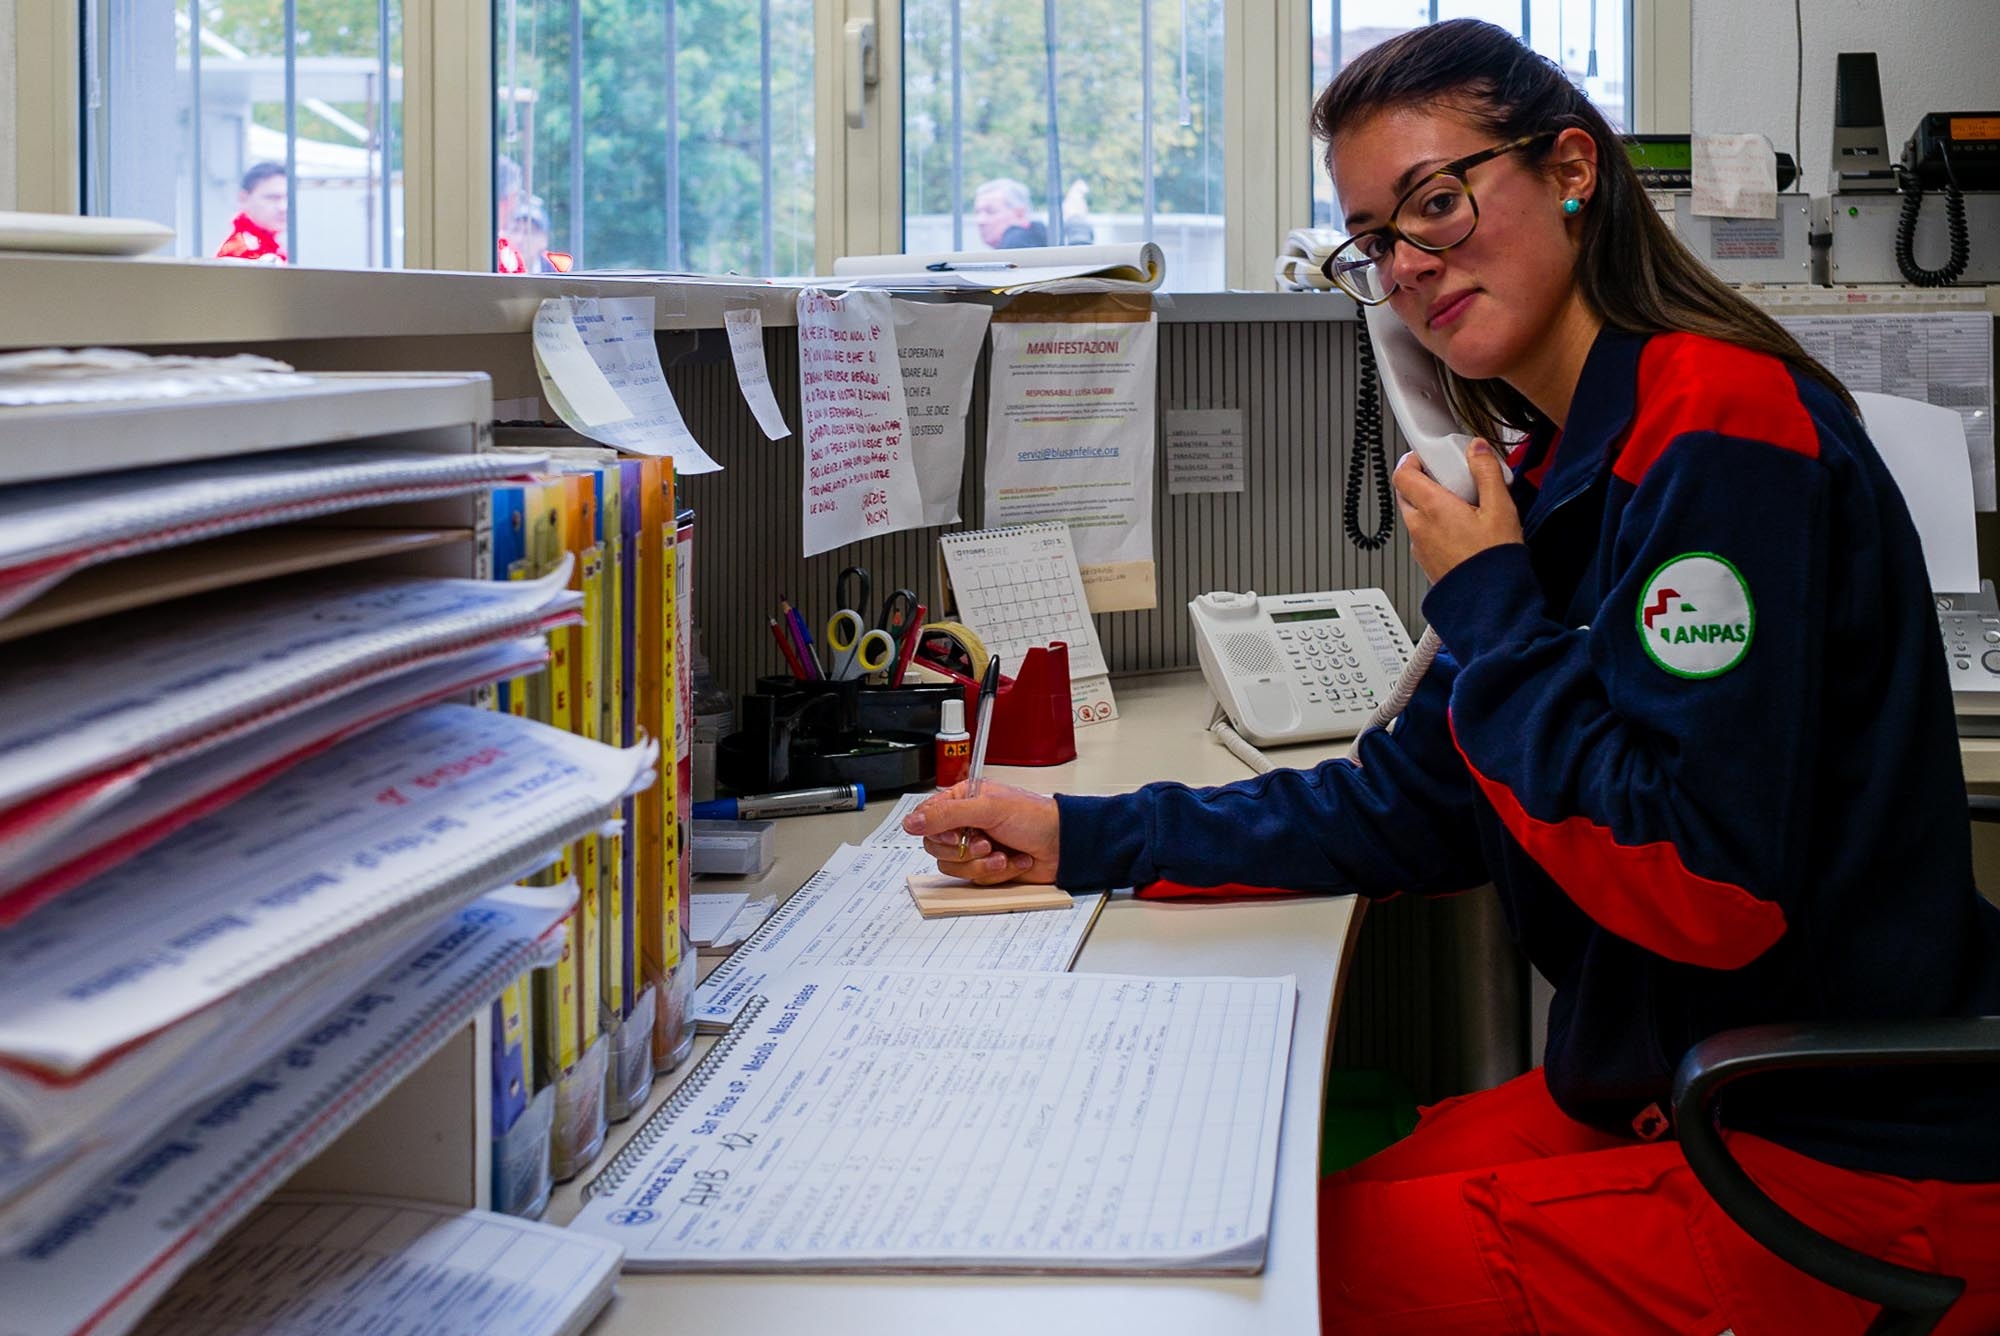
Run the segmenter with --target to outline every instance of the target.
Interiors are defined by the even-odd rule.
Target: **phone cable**
[[[1350,447],[1343,502],[1343,526],[1347,539],[1358,549],[1371,552],[1384,546],[1394,532],[1395,510],[1386,451],[1376,362],[1365,319],[1357,323],[1357,385],[1354,406],[1354,426]],[[1363,534],[1360,523],[1361,498],[1371,470],[1375,478],[1376,527],[1373,533]]]

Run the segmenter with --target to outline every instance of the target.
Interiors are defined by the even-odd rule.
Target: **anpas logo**
[[[1643,587],[1636,611],[1636,630],[1651,659],[1667,672],[1689,679],[1709,679],[1737,667],[1749,650],[1755,627],[1754,604],[1745,578],[1730,561],[1713,553],[1689,553],[1675,557],[1658,568]]]

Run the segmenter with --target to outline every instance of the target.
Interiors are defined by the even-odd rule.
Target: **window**
[[[494,211],[499,268],[532,272],[564,267],[774,274],[812,272],[814,239],[814,17],[808,0],[498,0],[494,11],[495,129]]]
[[[1628,38],[1632,28],[1631,0],[1312,0],[1312,81],[1315,95],[1351,60],[1386,39],[1438,20],[1469,17],[1490,21],[1524,38],[1536,51],[1558,62],[1618,130],[1631,127]],[[1314,221],[1319,226],[1338,226],[1340,214],[1318,145],[1314,146]]]
[[[147,218],[175,228],[177,256],[218,255],[336,267],[398,267],[402,258],[401,85],[401,0],[87,0],[84,10],[83,204],[86,213]]]
[[[1223,0],[902,0],[904,250],[915,253],[1054,244],[1159,242],[1167,256],[1167,287],[1182,290],[1219,289],[1224,283],[1223,72]]]

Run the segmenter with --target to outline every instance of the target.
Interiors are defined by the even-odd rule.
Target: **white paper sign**
[[[1070,529],[1093,612],[1156,607],[1152,527],[1157,368],[1157,323],[1150,314],[1144,321],[1037,322],[994,321],[985,488],[986,523],[995,526],[1062,520]]]
[[[923,524],[941,525],[959,522],[965,446],[965,416],[969,406],[978,355],[990,322],[991,308],[981,305],[894,300],[895,327],[913,458],[923,499]]]
[[[838,297],[809,289],[798,296],[802,426],[805,449],[802,508],[804,556],[809,557],[855,541],[921,525],[923,506],[907,435],[904,397],[898,364],[891,299],[885,293],[854,291]]]
[[[1777,217],[1776,153],[1767,137],[1756,133],[1734,134],[1695,134],[1692,138],[1692,190],[1691,213],[1696,216],[1768,219]]]
[[[754,308],[725,311],[724,318],[738,380],[744,398],[768,439],[776,440],[790,435],[791,431],[775,398],[769,379],[763,344],[761,312]]]
[[[1167,454],[1169,495],[1217,492],[1244,492],[1246,485],[1245,413],[1238,409],[1178,410],[1165,414],[1164,432]]]
[[[717,471],[722,466],[706,453],[688,430],[665,378],[654,340],[652,298],[561,297],[544,300],[537,317],[536,361],[547,397],[566,423],[585,436],[630,453],[672,458],[677,474],[696,474]],[[547,319],[552,348],[563,342],[555,331],[564,310],[596,370],[627,411],[624,419],[592,422],[570,393],[578,378],[560,379],[553,366],[571,366],[568,358],[551,365],[539,334]]]

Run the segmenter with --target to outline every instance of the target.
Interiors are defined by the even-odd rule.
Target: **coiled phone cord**
[[[1953,176],[1944,187],[1946,215],[1950,241],[1950,256],[1947,265],[1935,270],[1919,267],[1914,260],[1914,237],[1923,200],[1923,190],[1913,173],[1898,165],[1897,171],[1903,197],[1894,250],[1896,262],[1904,279],[1912,285],[1923,287],[1947,286],[1958,282],[1969,262],[1969,232],[1962,195]]]
[[[1377,368],[1365,319],[1358,324],[1357,353],[1358,371],[1353,427],[1343,501],[1343,524],[1346,537],[1357,548],[1366,552],[1380,549],[1394,533],[1395,511],[1384,437]],[[1362,533],[1359,515],[1362,496],[1370,470],[1374,472],[1378,525],[1372,534]]]

